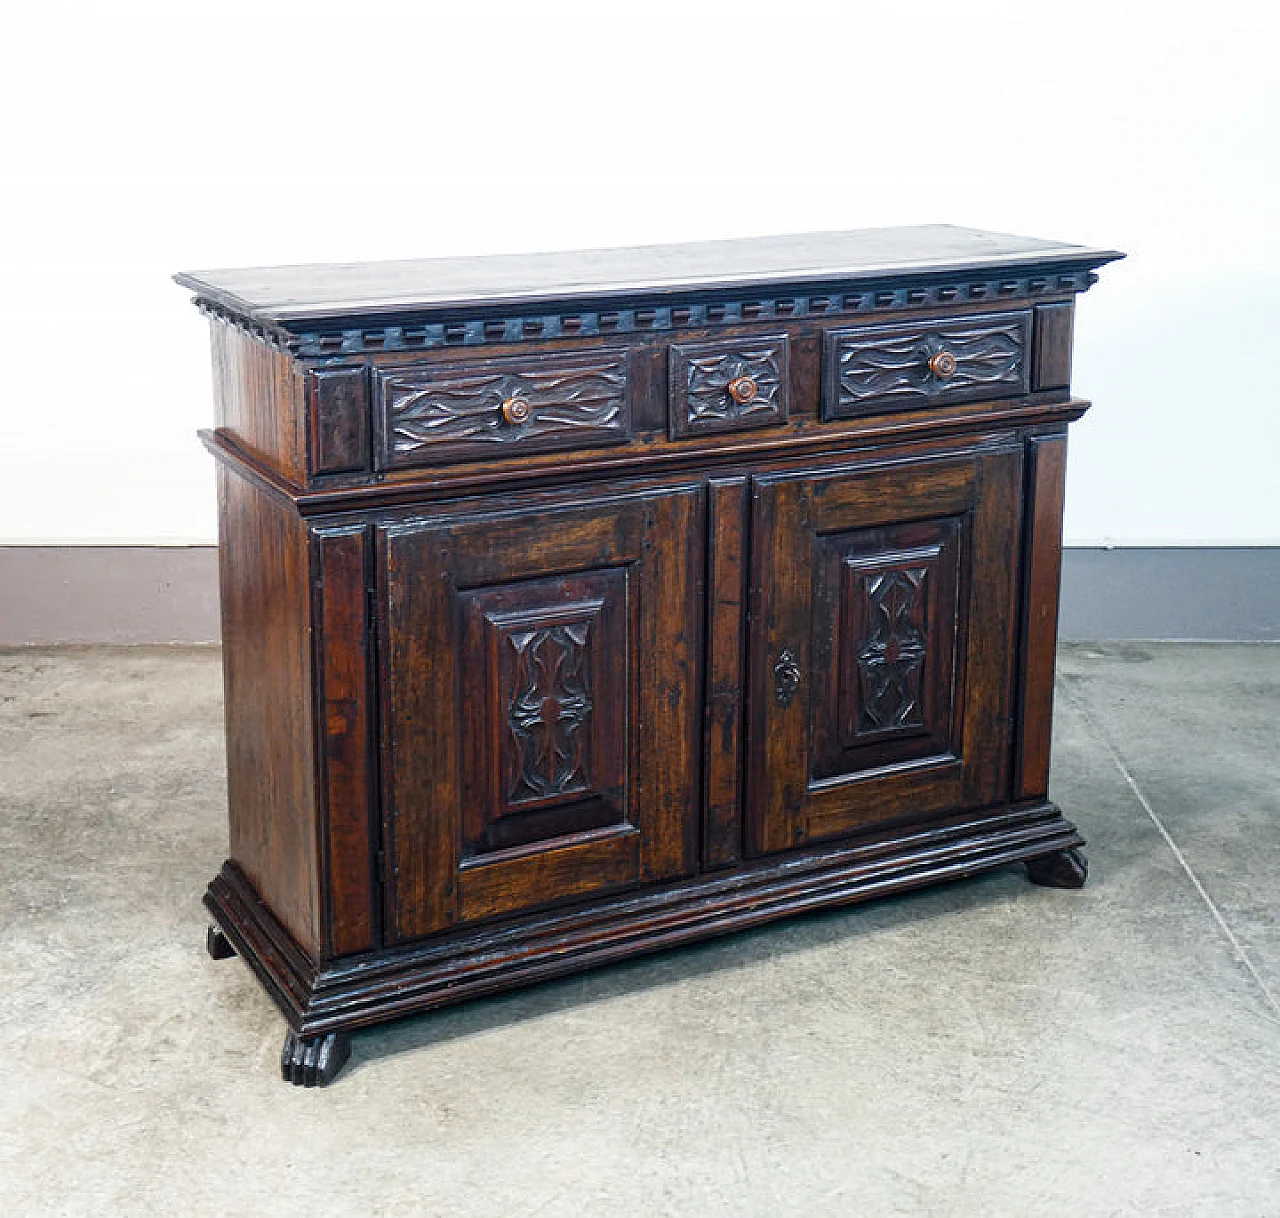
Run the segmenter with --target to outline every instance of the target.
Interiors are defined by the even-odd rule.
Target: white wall
[[[182,268],[546,249],[942,221],[1121,248],[1129,252],[1080,303],[1075,387],[1099,404],[1073,434],[1067,528],[1070,543],[1280,543],[1280,355],[1279,22],[1274,5],[890,3],[582,4],[211,3],[17,4],[0,5],[0,297],[6,362],[0,385],[0,543],[213,541],[212,464],[193,436],[211,414],[205,325],[167,276]]]

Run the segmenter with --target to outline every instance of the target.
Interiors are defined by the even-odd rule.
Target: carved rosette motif
[[[689,359],[687,386],[688,419],[692,425],[705,420],[734,420],[760,413],[775,414],[779,384],[779,374],[776,349],[768,347]],[[748,401],[740,402],[730,392],[730,385],[741,378],[747,378],[754,383],[756,392]]]
[[[507,638],[515,653],[514,696],[507,717],[517,753],[516,775],[509,796],[510,803],[556,796],[590,788],[585,768],[584,727],[591,713],[590,678],[587,656],[590,622],[582,621],[511,633]]]
[[[425,450],[480,455],[494,447],[536,440],[578,439],[585,443],[625,440],[629,434],[625,353],[614,353],[607,359],[569,363],[559,361],[548,367],[492,365],[477,368],[439,366],[377,373],[384,422],[386,462],[391,465],[427,455]],[[523,404],[518,418],[503,406],[514,400]]]
[[[670,375],[673,388],[671,430],[674,437],[713,431],[745,429],[784,421],[787,416],[787,371],[788,339],[779,333],[754,339],[672,345]]]
[[[866,574],[863,578],[863,589],[869,611],[870,632],[855,644],[860,693],[857,729],[860,734],[890,731],[924,724],[923,685],[926,652],[925,615],[928,570],[924,567],[910,567]]]

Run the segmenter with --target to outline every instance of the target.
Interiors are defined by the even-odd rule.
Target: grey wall
[[[219,638],[217,547],[22,547],[0,547],[0,646],[69,643],[212,643]]]
[[[69,643],[212,643],[218,638],[217,559],[215,547],[0,547],[0,646]],[[1067,640],[1189,639],[1218,640],[1280,640],[1280,547],[1174,548],[1067,549],[1064,555],[1061,634]]]
[[[1067,548],[1064,554],[1059,635],[1066,640],[1163,640],[1280,641],[1280,547],[1137,547],[1111,549]]]

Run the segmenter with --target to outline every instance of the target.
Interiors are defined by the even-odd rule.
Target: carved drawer
[[[824,332],[823,418],[828,420],[966,401],[1014,397],[1028,392],[1030,310],[887,325],[831,329]]]
[[[788,414],[788,337],[784,334],[769,334],[745,338],[671,345],[669,357],[669,433],[672,439],[715,432],[746,430],[785,422]]]
[[[504,456],[508,454],[597,446],[627,441],[632,433],[626,350],[607,349],[569,355],[520,357],[375,369],[373,398],[378,468],[384,469]]]

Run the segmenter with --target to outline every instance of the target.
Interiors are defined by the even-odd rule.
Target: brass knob
[[[955,356],[948,351],[943,350],[934,354],[928,361],[928,367],[933,374],[940,379],[947,379],[956,372],[957,362]]]
[[[758,387],[756,382],[752,377],[743,375],[735,378],[729,382],[727,389],[730,396],[738,405],[746,405],[755,399],[758,394]]]
[[[519,425],[525,423],[532,415],[532,406],[527,400],[519,396],[514,396],[503,401],[501,407],[503,416],[507,423],[513,425]]]

